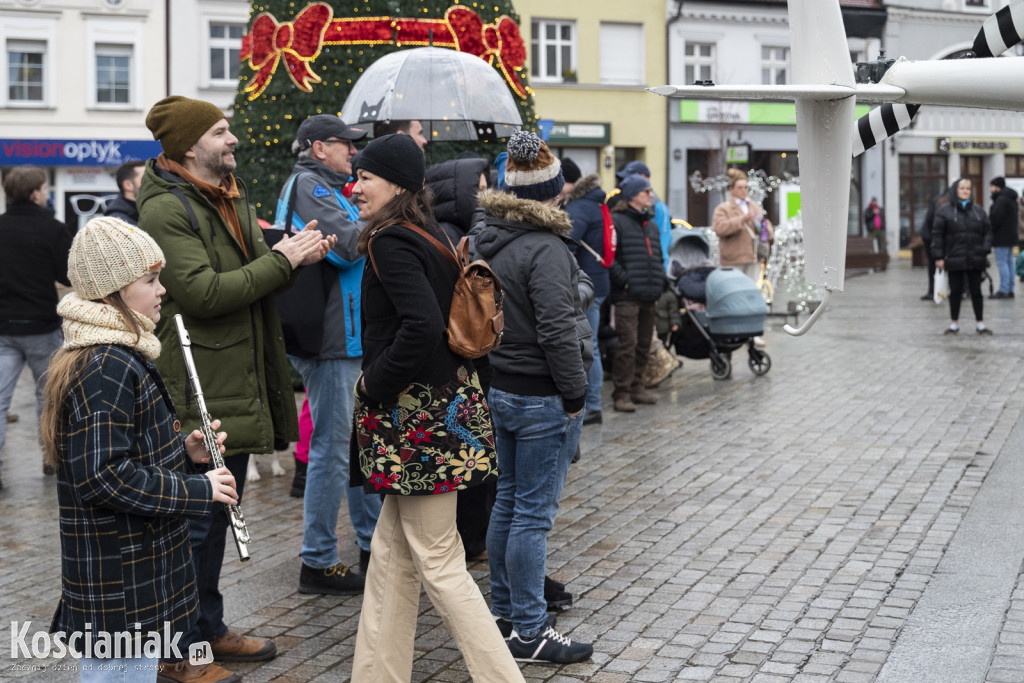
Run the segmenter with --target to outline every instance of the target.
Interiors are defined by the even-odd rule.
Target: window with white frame
[[[143,21],[133,18],[105,18],[88,20],[86,30],[89,52],[86,71],[89,100],[88,107],[103,110],[122,110],[139,109],[142,101],[142,65],[145,61],[143,34]]]
[[[533,19],[531,25],[531,53],[532,57],[531,74],[532,78],[539,81],[560,81],[568,77],[575,78],[576,68],[576,32],[575,21],[561,20]]]
[[[7,59],[7,99],[9,103],[30,104],[41,104],[45,102],[46,42],[39,41],[8,40],[6,49]]]
[[[237,86],[239,71],[239,61],[242,39],[246,26],[242,24],[211,21],[209,25],[209,78],[212,85],[229,85],[233,88]]]
[[[606,84],[629,85],[642,85],[645,81],[645,53],[644,28],[642,24],[626,23],[600,22],[600,62],[601,82]]]
[[[978,11],[983,10],[988,11],[990,7],[990,0],[964,0],[964,7],[965,11]]]
[[[762,85],[786,85],[788,81],[789,47],[781,47],[763,46],[761,49]]]
[[[710,43],[686,42],[684,50],[684,84],[691,84],[697,81],[714,81],[715,44]]]
[[[97,44],[95,49],[96,89],[96,103],[102,105],[131,105],[132,46],[124,45]]]

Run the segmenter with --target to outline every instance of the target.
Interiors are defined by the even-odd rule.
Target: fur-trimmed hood
[[[485,190],[478,195],[479,206],[485,213],[482,220],[473,227],[474,248],[485,258],[489,258],[526,232],[549,232],[562,239],[569,239],[572,231],[572,226],[568,216],[562,209],[533,200],[521,199],[510,193],[493,190]]]
[[[600,189],[600,176],[594,172],[583,177],[574,185],[573,189],[568,196],[566,203],[582,198],[590,192],[596,189]]]
[[[566,236],[571,234],[572,226],[567,214],[557,206],[544,204],[534,200],[521,199],[510,193],[489,189],[480,193],[478,197],[479,206],[485,210],[488,215],[504,222],[522,224],[522,229],[543,229],[558,235]]]

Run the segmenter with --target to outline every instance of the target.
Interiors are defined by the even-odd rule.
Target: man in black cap
[[[299,158],[280,195],[275,223],[296,233],[315,218],[319,230],[338,239],[324,261],[303,270],[295,289],[302,292],[306,283],[324,293],[304,303],[319,306],[315,325],[291,315],[303,302],[290,306],[279,305],[289,353],[306,386],[313,425],[304,495],[304,522],[299,592],[326,594],[362,593],[373,533],[381,507],[381,497],[364,493],[362,487],[348,487],[350,433],[354,387],[361,371],[361,281],[365,258],[358,253],[357,244],[362,225],[358,210],[342,192],[352,175],[352,159],[356,153],[355,141],[366,137],[366,131],[348,126],[337,115],[313,115],[300,124],[292,150]],[[342,496],[347,499],[348,511],[360,549],[361,573],[356,573],[340,562],[336,529]]]

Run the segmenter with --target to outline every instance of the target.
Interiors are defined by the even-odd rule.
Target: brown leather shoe
[[[249,638],[229,631],[209,644],[215,660],[241,662],[265,661],[274,658],[277,654],[277,648],[273,641],[255,638]]]
[[[242,679],[238,676],[214,663],[195,666],[191,664],[186,660],[176,662],[160,662],[157,679],[158,683],[241,683]]]

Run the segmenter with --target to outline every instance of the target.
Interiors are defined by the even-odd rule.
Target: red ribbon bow
[[[305,92],[312,92],[312,83],[321,82],[321,78],[311,71],[308,64],[319,55],[322,45],[353,44],[376,44],[393,41],[402,44],[429,44],[432,31],[437,46],[451,47],[481,58],[500,69],[511,87],[522,98],[527,98],[527,90],[519,75],[526,61],[526,49],[517,25],[509,16],[501,16],[494,24],[486,24],[473,10],[458,6],[449,7],[443,19],[374,17],[351,19],[340,18],[332,20],[333,10],[323,2],[314,2],[305,7],[292,22],[277,23],[273,15],[265,12],[259,15],[253,23],[252,31],[243,38],[241,57],[257,73],[245,88],[249,100],[255,100],[269,84],[279,61],[283,56],[292,81]],[[450,41],[443,30],[451,35]]]
[[[250,100],[259,96],[269,83],[279,61],[283,57],[290,77],[297,87],[306,92],[312,92],[312,83],[319,83],[322,79],[311,71],[309,64],[320,53],[324,34],[331,22],[333,11],[330,6],[323,3],[313,3],[304,8],[292,22],[278,23],[272,14],[263,12],[254,20],[251,33],[243,38],[242,56],[247,55],[250,67],[257,73],[245,88]]]
[[[455,6],[448,9],[444,17],[452,32],[456,49],[482,58],[501,70],[509,83],[521,98],[525,98],[527,94],[525,87],[518,74],[525,64],[526,56],[525,46],[517,25],[509,16],[502,16],[493,24],[485,24],[475,12],[467,8]]]

